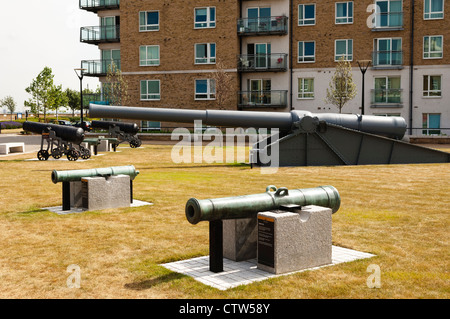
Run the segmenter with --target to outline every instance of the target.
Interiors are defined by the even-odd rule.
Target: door
[[[271,104],[271,80],[257,79],[251,79],[249,84],[251,92],[250,93],[250,103],[253,104],[259,104],[264,105]]]

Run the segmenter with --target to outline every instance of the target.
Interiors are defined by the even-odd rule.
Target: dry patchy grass
[[[35,156],[30,154],[1,158],[0,163],[0,298],[446,298],[450,296],[448,268],[449,258],[448,240],[450,196],[450,164],[399,165],[280,168],[277,174],[261,174],[260,169],[242,165],[210,164],[175,164],[170,160],[171,146],[157,145],[146,145],[140,149],[119,148],[120,152],[112,153],[84,162],[53,161],[43,162],[22,160]],[[264,192],[266,186],[271,184],[291,188],[305,188],[331,184],[339,190],[342,201],[341,209],[333,216],[333,244],[376,254],[373,258],[272,279],[220,292],[197,282],[191,278],[165,269],[159,264],[208,254],[208,223],[190,225],[184,215],[185,202],[191,197],[212,198]],[[92,168],[134,164],[140,172],[134,183],[134,195],[136,199],[154,202],[153,206],[107,210],[60,216],[40,208],[61,205],[61,184],[52,184],[50,176],[52,170]],[[382,288],[370,289],[366,286],[367,266],[372,263],[380,265]],[[70,264],[79,265],[81,270],[81,289],[69,289],[65,283],[70,274],[65,271]]]

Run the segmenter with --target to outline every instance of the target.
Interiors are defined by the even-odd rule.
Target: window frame
[[[298,26],[312,26],[316,25],[316,3],[309,3],[307,4],[299,4],[298,7]],[[314,8],[314,17],[312,18],[305,18],[301,19],[300,16],[300,7],[303,7],[302,11],[304,15],[305,10],[304,9],[305,6],[313,6]],[[313,21],[313,23],[305,23],[305,21]],[[303,23],[300,22],[303,21]]]
[[[159,66],[160,64],[160,45],[143,45],[139,46],[139,66],[143,67],[148,66]],[[147,55],[148,55],[147,47],[157,47],[158,49],[158,55],[157,64],[148,64],[148,61],[157,60],[155,59],[151,59],[149,60]],[[145,47],[146,49],[146,58],[144,59],[142,59],[141,54],[141,48],[142,48]],[[142,61],[147,61],[147,64],[142,64]]]
[[[441,59],[443,58],[444,48],[444,39],[443,35],[435,35],[433,36],[424,36],[423,41],[423,59]],[[441,42],[442,50],[440,51],[431,51],[431,38],[441,38]],[[425,52],[425,46],[426,38],[428,38],[428,46],[430,50],[429,52]],[[427,54],[429,55],[433,54],[437,54],[435,53],[439,53],[442,55],[438,57],[434,57],[428,56],[429,57],[424,56]]]
[[[334,59],[335,62],[339,62],[341,57],[344,57],[344,61],[349,61],[349,62],[353,61],[353,39],[336,39],[335,42]],[[341,54],[338,58],[337,49],[337,42],[340,41],[345,41],[346,45],[346,52],[345,54]],[[348,54],[349,48],[349,42],[351,41],[351,57],[349,60],[349,52]]]
[[[216,100],[216,84],[214,79],[208,78],[200,78],[194,80],[194,100],[198,101],[207,100]],[[201,93],[197,92],[197,81],[207,81],[207,92],[205,93]],[[207,97],[199,97],[199,95],[204,95]],[[210,85],[213,83],[214,81],[214,85]]]
[[[442,1],[442,11],[438,12],[437,11],[435,12],[431,11],[431,1],[433,0],[424,0],[424,6],[423,10],[424,14],[423,19],[426,20],[433,20],[444,19],[444,14],[445,10],[444,5],[445,7],[445,2],[444,0],[440,0]],[[427,3],[429,4],[430,12],[427,13],[426,11]],[[438,17],[432,17],[430,16],[435,15],[438,14],[442,14],[442,16]]]
[[[203,29],[216,28],[217,10],[215,6],[209,6],[205,7],[198,7],[194,8],[194,29]],[[196,12],[201,9],[206,9],[207,11],[207,16],[206,14],[207,20],[204,22],[198,22],[196,21],[197,17]],[[211,9],[214,9],[214,20],[211,20]],[[206,24],[206,26],[197,26],[200,24]]]
[[[440,73],[439,75],[435,74],[432,74],[428,75],[423,75],[423,85],[427,76],[427,89],[423,88],[422,97],[427,99],[432,98],[442,98],[442,76]],[[431,77],[439,77],[439,86],[440,86],[438,90],[433,90],[431,87]],[[440,95],[429,95],[432,93],[437,93]]]
[[[297,53],[297,63],[315,63],[316,46],[316,42],[314,41],[298,41],[297,48],[298,52]],[[305,53],[305,43],[313,43],[314,45],[314,54],[312,57],[313,59],[314,60],[309,61],[305,61],[305,58],[311,56],[305,56],[304,51]],[[300,43],[303,43],[303,51],[301,56],[300,53],[299,47]],[[302,56],[303,61],[300,61],[300,59]]]
[[[353,24],[354,18],[354,2],[352,1],[345,1],[341,2],[336,2],[335,5],[335,24]],[[347,7],[347,16],[345,17],[339,17],[337,16],[338,10],[338,5],[341,4],[345,4]],[[349,7],[348,9],[350,2],[352,6],[351,9],[351,17],[349,14]],[[345,18],[346,22],[340,22],[336,21],[339,19],[344,20]]]
[[[161,100],[161,81],[158,79],[154,79],[156,80],[141,80],[140,83],[140,101],[157,101]],[[151,94],[148,92],[149,85],[149,82],[158,82],[158,93],[156,94],[153,93]],[[146,88],[147,92],[145,94],[142,92],[142,83],[145,82],[146,82]],[[154,95],[158,97],[155,98],[148,98],[150,95]],[[146,94],[147,98],[142,98],[144,97],[142,96]]]
[[[297,98],[297,99],[302,100],[311,100],[315,99],[314,84],[315,80],[314,77],[308,77],[304,78],[298,78]],[[307,91],[303,88],[305,88],[305,80],[312,80],[312,90],[309,90]],[[304,96],[306,95],[310,94],[309,95],[311,96]],[[301,89],[302,86],[302,91]]]
[[[150,10],[148,11],[139,11],[139,21],[138,19],[139,25],[139,32],[148,32],[159,31],[160,29],[160,11],[158,10]],[[154,12],[158,13],[158,23],[156,24],[148,24],[148,13],[154,13]],[[143,13],[145,14],[144,19],[145,19],[144,24],[141,24],[141,13]]]
[[[194,64],[199,65],[212,64],[216,64],[216,62],[217,48],[216,43],[197,43],[195,44],[194,45]],[[197,55],[197,47],[201,45],[206,45],[206,50],[207,56],[203,58],[198,58]],[[214,56],[211,55],[211,46],[214,45]],[[206,62],[200,62],[197,60],[205,60],[206,58]]]

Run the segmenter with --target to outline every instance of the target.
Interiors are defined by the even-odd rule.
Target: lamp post
[[[365,74],[372,61],[370,60],[358,60],[357,62],[359,67],[362,74],[362,92],[361,111],[361,115],[364,115],[364,107],[365,103],[364,99],[365,95]]]
[[[84,72],[87,69],[79,68],[74,69],[74,70],[80,80],[80,111],[81,109],[80,118],[80,124],[83,129],[85,129],[83,117],[83,91],[82,82],[84,75],[83,71]]]

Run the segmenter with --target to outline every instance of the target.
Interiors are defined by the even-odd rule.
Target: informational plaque
[[[258,263],[268,266],[274,268],[274,220],[275,219],[263,216],[258,216]]]

